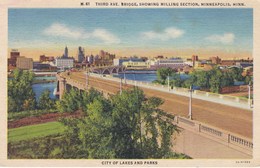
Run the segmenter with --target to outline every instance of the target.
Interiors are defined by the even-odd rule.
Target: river
[[[56,87],[57,83],[56,82],[52,82],[50,83],[45,83],[33,84],[32,87],[36,97],[37,102],[38,101],[40,96],[44,90],[45,91],[47,88],[50,92],[50,98],[52,99],[56,99],[56,96],[54,95],[54,91]],[[43,76],[41,77],[36,77],[33,79],[38,80],[54,80],[57,78],[54,76]]]

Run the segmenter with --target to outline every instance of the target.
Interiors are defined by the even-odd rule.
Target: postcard
[[[116,0],[106,1],[96,0],[59,0],[54,2],[49,0],[7,1],[0,2],[1,30],[0,50],[1,56],[1,132],[1,166],[39,166],[48,167],[52,166],[121,167],[169,167],[240,166],[238,167],[260,166],[259,149],[259,132],[258,127],[260,118],[259,109],[258,72],[259,52],[259,27],[260,5],[259,1],[232,0],[228,1],[197,0],[192,2],[176,0],[161,1],[157,0],[141,1],[128,0],[124,1]]]

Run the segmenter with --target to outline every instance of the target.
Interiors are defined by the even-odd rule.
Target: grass
[[[10,129],[8,131],[8,142],[17,142],[23,140],[27,140],[35,138],[43,137],[54,134],[62,133],[64,130],[64,126],[59,122],[48,122],[48,123],[33,125],[16,128]]]

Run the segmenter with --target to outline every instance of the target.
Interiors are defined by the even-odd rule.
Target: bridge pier
[[[59,89],[59,99],[61,99],[64,94],[66,90],[66,79],[61,77],[59,80],[59,87],[58,85]]]

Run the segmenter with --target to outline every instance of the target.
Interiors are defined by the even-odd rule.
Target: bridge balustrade
[[[225,144],[234,149],[236,149],[239,151],[252,155],[253,144],[250,139],[249,141],[247,138],[241,137],[238,135],[236,136],[226,131],[212,127],[208,125],[200,123],[200,122],[184,118],[179,116],[175,116],[176,119],[172,120],[172,124],[173,124],[188,130],[199,133],[199,134],[207,137],[220,143]],[[200,133],[204,133],[202,134],[201,134]]]
[[[230,143],[238,145],[243,147],[250,148],[252,149],[253,147],[253,143],[249,142],[249,141],[238,137],[233,135],[230,135]]]
[[[212,128],[202,125],[200,128],[201,132],[206,132],[210,134],[213,134],[220,137],[222,136],[222,132]]]

